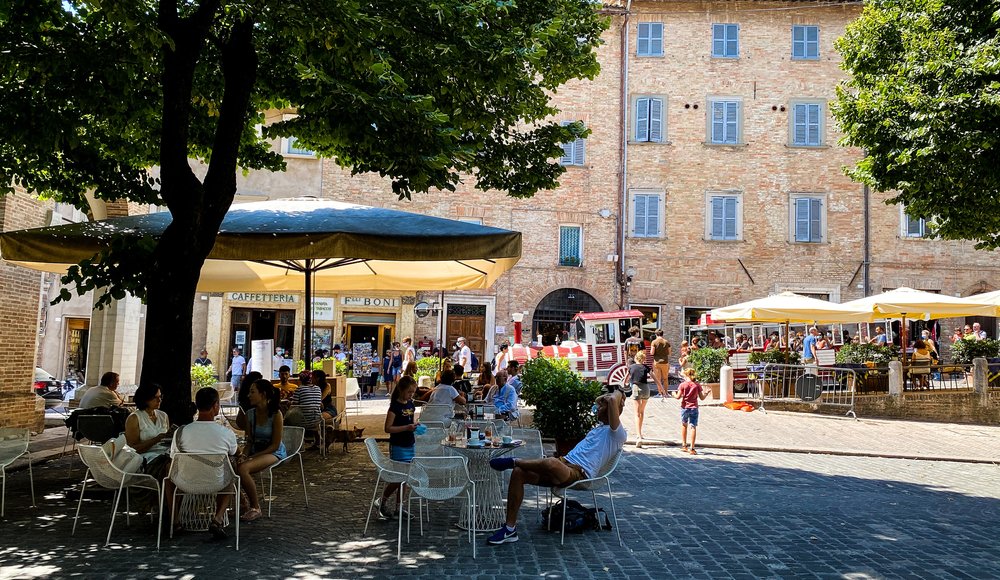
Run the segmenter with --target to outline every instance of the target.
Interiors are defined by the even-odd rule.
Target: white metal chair
[[[216,382],[215,387],[219,395],[220,407],[220,412],[225,416],[227,410],[231,412],[238,409],[236,398],[236,393],[230,382]]]
[[[415,455],[419,457],[434,456],[441,456],[445,455],[444,448],[440,443],[447,435],[446,430],[442,427],[428,427],[426,431],[423,435],[415,435]]]
[[[365,444],[371,460],[377,470],[378,474],[374,487],[372,497],[367,516],[363,535],[366,535],[372,512],[381,483],[406,483],[409,464],[392,460],[382,453],[375,438],[370,437],[365,439]]]
[[[30,440],[30,431],[25,428],[0,428],[0,479],[2,479],[2,492],[0,492],[0,517],[4,517],[5,511],[6,470],[12,463],[23,455],[27,455],[29,476],[32,499],[32,507],[36,507],[31,459],[31,455],[28,448]]]
[[[417,456],[409,466],[405,483],[410,489],[410,495],[407,502],[408,506],[414,495],[420,500],[437,501],[444,501],[464,495],[470,507],[468,511],[469,518],[468,527],[469,540],[473,548],[473,558],[476,559],[475,523],[476,519],[475,486],[469,475],[466,456],[421,457]],[[403,517],[399,517],[397,558],[401,558],[402,524]],[[409,538],[410,519],[407,518],[407,538]],[[420,531],[423,536],[423,519],[420,517]]]
[[[77,525],[89,477],[92,476],[99,486],[115,491],[115,497],[112,514],[105,546],[109,544],[122,493],[125,492],[127,526],[130,522],[129,493],[130,488],[139,488],[153,491],[160,497],[160,482],[153,476],[141,473],[128,473],[121,470],[114,465],[102,447],[98,445],[79,445],[77,449],[81,458],[87,469],[83,481],[71,535],[75,534],[75,529]],[[160,540],[160,533],[158,529],[157,538],[158,545]],[[162,525],[162,510],[159,517]]]
[[[622,453],[621,448],[601,469],[596,477],[577,481],[567,486],[559,488],[555,487],[551,488],[552,494],[565,500],[570,490],[591,491],[593,496],[595,513],[598,509],[596,487],[602,484],[607,485],[609,501],[611,506],[613,525],[618,536],[619,544],[623,546],[620,530],[618,525],[613,496],[610,484],[610,476],[618,466]],[[564,508],[561,526],[561,544],[564,544],[565,536],[565,510]]]
[[[345,398],[349,401],[353,401],[354,410],[356,414],[361,414],[361,390],[359,384],[358,379],[350,376],[347,380],[347,384],[345,392]]]
[[[420,410],[419,420],[423,423],[428,421],[445,423],[444,424],[449,426],[454,415],[454,405],[450,404],[425,404],[419,408]]]
[[[301,452],[304,440],[305,433],[305,429],[301,427],[285,426],[282,433],[282,438],[287,454],[285,458],[271,465],[260,472],[262,480],[265,474],[268,478],[268,493],[266,497],[268,505],[268,516],[270,519],[271,513],[271,506],[273,499],[273,470],[283,464],[289,461],[294,457],[298,457],[306,506],[309,505],[307,486],[305,478],[304,467]]]
[[[240,505],[240,481],[228,456],[221,454],[174,453],[167,479],[174,483],[173,505],[177,506],[178,496],[193,495],[233,495],[235,517],[236,551],[239,547]],[[160,512],[163,513],[166,493],[165,484],[160,497]],[[170,513],[171,538],[173,537],[174,513]],[[215,506],[214,501],[212,505],[213,517]],[[158,550],[160,539],[158,534]]]

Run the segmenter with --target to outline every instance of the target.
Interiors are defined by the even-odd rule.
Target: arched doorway
[[[562,339],[565,333],[569,331],[572,318],[579,312],[597,312],[602,311],[601,305],[590,295],[582,290],[571,288],[563,288],[551,292],[540,301],[535,310],[532,322],[532,339],[542,334],[542,345],[558,344]]]

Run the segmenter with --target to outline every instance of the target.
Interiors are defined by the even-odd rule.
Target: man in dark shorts
[[[504,456],[490,460],[491,467],[499,471],[512,469],[508,491],[506,523],[486,540],[489,544],[494,545],[518,541],[516,526],[517,516],[524,497],[525,484],[550,487],[564,487],[582,479],[594,478],[600,470],[623,446],[627,438],[627,433],[620,420],[626,398],[622,392],[616,391],[597,398],[597,413],[599,425],[590,431],[584,439],[565,456],[559,458],[521,459]]]

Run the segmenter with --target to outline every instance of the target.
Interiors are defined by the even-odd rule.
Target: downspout
[[[628,52],[629,24],[630,9],[632,0],[628,0],[626,6],[622,24],[621,43],[621,125],[622,129],[621,150],[620,210],[618,224],[619,234],[618,247],[619,245],[617,276],[619,288],[619,308],[625,308],[626,284],[626,269],[625,250],[626,246],[627,178],[628,173],[629,95],[629,56]]]
[[[866,297],[870,295],[870,198],[870,189],[867,184],[863,184],[862,192],[863,196],[863,287],[864,285],[863,295]]]

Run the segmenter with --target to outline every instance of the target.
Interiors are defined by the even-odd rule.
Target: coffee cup
[[[512,442],[512,436],[508,435],[504,435],[503,437],[502,435],[502,443],[505,444],[511,444]]]

